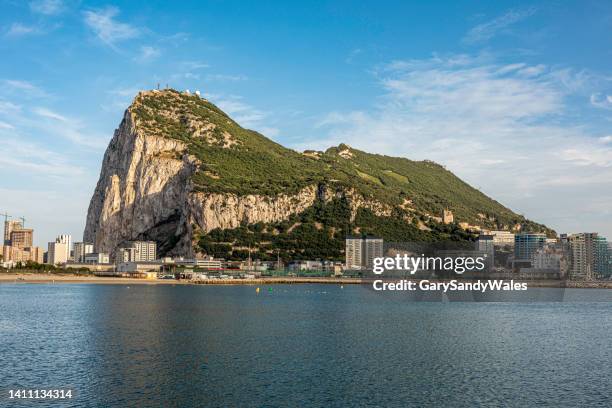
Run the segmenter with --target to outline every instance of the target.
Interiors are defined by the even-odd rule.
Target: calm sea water
[[[426,406],[459,407],[612,406],[612,290],[567,290],[565,303],[472,303],[404,302],[400,297],[385,297],[359,286],[295,285],[264,287],[258,295],[253,286],[39,285],[0,285],[0,406],[18,406],[5,398],[8,388],[73,388],[76,397],[70,402],[24,402],[24,406],[243,407]]]

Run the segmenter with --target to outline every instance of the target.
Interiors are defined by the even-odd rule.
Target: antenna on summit
[[[157,90],[161,89],[160,88],[160,83],[157,83]]]

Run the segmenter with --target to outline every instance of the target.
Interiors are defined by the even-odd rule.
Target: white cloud
[[[269,137],[276,137],[279,133],[279,129],[270,125],[270,114],[254,107],[244,102],[240,96],[232,96],[226,97],[207,94],[205,96],[211,100],[243,127],[255,130]]]
[[[9,27],[4,36],[11,37],[17,37],[39,33],[39,29],[37,27],[25,25],[19,22],[15,22]]]
[[[46,108],[34,108],[33,111],[40,116],[47,118],[53,119],[65,123],[69,120],[65,117]]]
[[[32,12],[38,13],[46,15],[56,15],[61,13],[64,9],[64,4],[62,0],[37,0],[36,1],[32,1],[29,5]]]
[[[0,129],[10,130],[15,129],[13,128],[15,127],[8,123],[0,121]]]
[[[569,70],[563,72],[540,65],[497,63],[491,60],[462,56],[447,58],[436,57],[426,60],[396,61],[376,71],[383,93],[370,111],[332,112],[320,119],[318,126],[321,131],[327,130],[327,137],[299,147],[321,149],[344,142],[363,150],[418,159],[431,159],[443,164],[470,183],[514,209],[538,221],[554,222],[550,208],[563,210],[564,202],[559,198],[589,182],[591,189],[582,193],[584,200],[601,199],[601,191],[612,190],[612,147],[608,144],[611,139],[587,133],[582,123],[576,123],[568,106],[568,99],[582,79],[582,73]],[[587,217],[578,208],[574,208],[577,217]]]
[[[249,79],[246,75],[236,75],[216,74],[210,74],[206,76],[206,80],[209,81],[244,81]]]
[[[492,38],[504,30],[517,23],[531,16],[537,11],[532,7],[527,9],[517,10],[510,10],[504,14],[492,20],[478,25],[469,30],[463,40],[466,43],[478,43],[486,41]]]
[[[161,55],[161,51],[159,49],[152,46],[141,46],[140,49],[139,53],[135,58],[136,61],[143,63],[149,62],[157,58]]]
[[[612,109],[612,95],[607,95],[599,93],[593,93],[590,98],[590,101],[592,105],[598,108],[605,109]]]
[[[17,93],[21,96],[31,97],[35,97],[39,98],[48,96],[48,94],[42,89],[30,82],[22,80],[17,80],[7,79],[1,81],[5,88],[5,92],[15,95]]]
[[[95,35],[105,44],[114,48],[115,43],[121,41],[134,38],[140,36],[140,30],[126,23],[119,22],[114,19],[119,12],[118,8],[110,6],[100,10],[89,10],[84,12],[84,20],[86,25],[91,28]]]
[[[107,142],[107,136],[97,136],[86,130],[85,125],[79,120],[67,117],[44,107],[37,107],[32,109],[32,112],[38,116],[41,120],[31,125],[43,129],[48,134],[57,137],[61,137],[66,139],[81,146],[93,149],[103,149]]]

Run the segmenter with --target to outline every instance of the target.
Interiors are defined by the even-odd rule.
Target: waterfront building
[[[345,241],[345,260],[346,269],[350,270],[371,269],[373,268],[374,258],[382,257],[384,252],[384,242],[382,238],[374,237],[367,237],[363,238],[359,237],[347,237]]]
[[[31,261],[39,264],[43,264],[44,262],[44,252],[43,248],[36,246],[30,248],[30,255],[31,253],[30,259]]]
[[[494,245],[499,246],[514,246],[515,238],[515,234],[509,231],[498,230],[488,231],[488,235],[492,235]]]
[[[10,244],[12,247],[21,248],[32,247],[33,243],[33,229],[18,228],[14,228],[10,233]]]
[[[48,244],[47,259],[47,263],[52,265],[65,264],[68,260],[68,244],[59,242],[49,242]]]
[[[22,222],[14,220],[6,220],[4,224],[4,245],[7,246],[11,246],[11,232],[16,229],[20,229],[24,228]]]
[[[546,235],[542,233],[520,233],[515,235],[514,246],[514,255],[515,261],[530,261],[534,253],[539,249],[543,248],[546,240]]]
[[[562,253],[557,251],[551,247],[545,247],[537,250],[532,256],[532,268],[538,270],[555,270],[560,271],[562,263],[563,255]]]
[[[67,234],[63,234],[56,237],[56,243],[64,244],[66,245],[65,249],[66,253],[65,258],[66,256],[66,261],[70,259],[71,258],[72,240],[71,235]]]
[[[194,266],[198,268],[207,269],[213,269],[217,270],[223,268],[225,263],[224,259],[218,258],[209,257],[205,258],[198,258],[194,259]]]
[[[316,270],[318,271],[323,270],[323,262],[316,260],[300,260],[296,261],[290,262],[288,266],[289,270],[294,271],[309,271]]]
[[[110,263],[109,254],[107,253],[89,253],[84,256],[83,262],[87,264],[106,264]]]
[[[598,233],[578,233],[569,235],[569,241],[571,261],[570,276],[571,280],[592,280],[597,276],[598,258]]]
[[[346,269],[351,269],[358,270],[362,268],[363,261],[362,244],[362,237],[347,237],[345,241],[345,261]]]
[[[384,243],[382,238],[368,237],[364,239],[364,266],[368,269],[372,269],[374,264],[374,259],[377,258],[383,257],[384,249]]]
[[[85,255],[94,253],[94,248],[93,243],[83,242],[75,242],[73,249],[73,259],[75,263],[85,262]]]
[[[117,262],[148,262],[156,260],[156,242],[152,241],[130,241],[126,246],[119,249],[116,258]]]
[[[595,265],[594,269],[597,277],[606,279],[612,277],[612,260],[610,254],[609,245],[606,238],[599,236],[595,238]]]

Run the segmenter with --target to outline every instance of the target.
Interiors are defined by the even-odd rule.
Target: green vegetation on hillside
[[[190,95],[171,90],[140,93],[130,108],[136,118],[136,126],[145,133],[176,139],[185,142],[189,153],[200,161],[193,180],[196,191],[271,196],[283,193],[293,194],[310,185],[324,186],[330,191],[346,192],[352,191],[368,200],[382,203],[395,209],[392,217],[377,217],[366,209],[359,210],[354,223],[349,223],[341,203],[319,204],[282,223],[246,225],[231,231],[214,231],[200,238],[200,246],[205,252],[228,258],[247,257],[249,245],[256,246],[262,256],[276,258],[276,248],[285,256],[296,258],[326,257],[341,258],[344,236],[356,230],[381,236],[388,240],[418,240],[433,241],[443,239],[466,240],[472,237],[456,225],[444,225],[435,221],[445,208],[452,210],[456,221],[493,229],[507,229],[521,223],[524,230],[552,232],[544,226],[525,219],[461,180],[442,166],[430,161],[418,161],[363,152],[345,145],[330,148],[324,152],[309,151],[304,154],[286,148],[254,131],[243,128],[212,103],[195,95]]]

